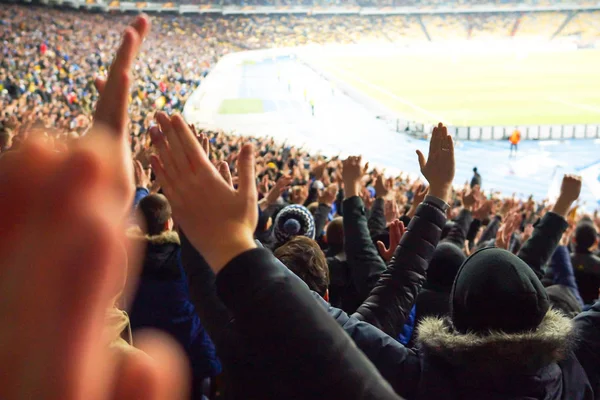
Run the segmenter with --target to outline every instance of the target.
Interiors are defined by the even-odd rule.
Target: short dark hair
[[[326,233],[327,243],[331,246],[343,246],[344,242],[343,217],[337,217],[331,221],[328,225],[326,229]]]
[[[171,207],[166,197],[160,194],[152,194],[145,197],[139,202],[138,207],[144,219],[145,227],[145,231],[148,235],[152,236],[161,234],[165,229],[165,225],[171,217],[172,212]]]
[[[576,248],[577,252],[581,252],[586,250],[595,244],[597,236],[597,231],[593,224],[588,222],[583,222],[578,225],[575,231],[575,236]]]
[[[306,283],[310,289],[316,292],[321,296],[325,296],[329,283],[329,272],[327,262],[323,252],[315,241],[305,236],[296,236],[275,250],[274,255],[296,275]]]

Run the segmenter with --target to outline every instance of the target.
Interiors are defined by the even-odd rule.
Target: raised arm
[[[560,194],[552,211],[547,213],[534,228],[534,231],[531,237],[522,247],[518,254],[533,270],[540,279],[543,275],[542,266],[546,264],[554,252],[563,234],[568,227],[568,224],[565,218],[572,204],[579,196],[581,188],[581,178],[576,176],[569,175],[565,175],[562,182]]]
[[[446,203],[454,176],[455,166],[453,141],[441,123],[433,132],[430,147],[428,161],[419,151],[419,161],[422,173],[430,184],[430,194],[418,208],[396,250],[395,255],[389,267],[382,275],[367,299],[359,308],[355,316],[376,326],[393,337],[397,337],[399,331],[404,323],[420,289],[425,280],[428,264],[440,239],[442,229],[446,221],[445,210],[449,207]]]
[[[257,220],[257,197],[254,166],[254,150],[252,145],[243,145],[238,161],[239,181],[237,189],[233,189],[221,178],[200,147],[181,117],[175,116],[167,123],[161,124],[161,134],[155,133],[152,142],[157,143],[160,157],[153,157],[153,167],[172,205],[174,216],[180,223],[190,242],[204,257],[216,275],[219,296],[235,318],[239,329],[243,333],[256,365],[265,369],[255,385],[285,388],[286,398],[398,399],[389,385],[324,309],[317,304],[304,283],[290,273],[268,252],[257,248],[253,240],[253,233]]]
[[[391,189],[388,183],[385,182],[383,175],[379,175],[375,183],[376,198],[371,209],[371,214],[368,221],[368,228],[370,233],[370,237],[374,238],[381,234],[386,230],[387,224],[385,210],[385,199]]]
[[[385,263],[378,253],[369,233],[365,208],[359,195],[362,187],[361,179],[367,168],[361,164],[361,157],[350,157],[343,162],[343,175],[346,198],[343,203],[344,213],[343,219],[344,239],[344,248],[350,269],[351,279],[359,297],[359,303],[367,297],[386,267]]]
[[[568,229],[563,235],[561,239],[560,244],[556,249],[551,259],[550,268],[553,274],[553,283],[568,287],[581,306],[583,307],[584,303],[580,295],[575,277],[568,246],[573,229]]]

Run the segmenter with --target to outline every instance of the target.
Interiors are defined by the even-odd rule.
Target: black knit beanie
[[[597,233],[595,228],[592,223],[585,222],[580,224],[576,227],[575,234],[575,247],[576,253],[587,253],[589,248],[594,245],[597,237]]]
[[[522,260],[510,252],[496,248],[486,248],[476,252],[468,258],[459,270],[451,292],[451,316],[453,324],[458,331],[464,333],[468,332],[485,333],[489,331],[501,331],[507,333],[516,333],[534,330],[538,327],[550,307],[548,296],[540,281],[529,266]]]
[[[436,248],[427,270],[427,279],[424,285],[426,288],[449,293],[452,287],[459,270],[466,258],[465,254],[459,247],[452,243],[448,242],[441,242]]]

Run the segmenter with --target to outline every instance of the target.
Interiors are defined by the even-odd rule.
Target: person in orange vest
[[[521,133],[518,128],[513,131],[513,132],[509,138],[510,144],[511,142],[510,151],[510,156],[514,155],[512,154],[514,149],[514,154],[516,156],[518,149],[518,145],[521,139]]]

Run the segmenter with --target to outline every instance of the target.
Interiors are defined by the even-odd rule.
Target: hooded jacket
[[[143,263],[138,289],[131,308],[130,316],[132,328],[155,328],[166,332],[173,336],[184,349],[190,358],[195,379],[201,379],[218,375],[221,369],[214,346],[195,311],[194,305],[190,302],[186,276],[181,263],[180,239],[176,232],[166,231],[159,235],[153,236],[143,236],[140,230],[131,230],[127,233],[131,238],[144,241],[146,245],[146,251]]]
[[[368,297],[352,316],[332,306],[313,292],[312,306],[325,308],[328,313],[371,361],[388,382],[397,381],[402,372],[407,353],[405,348],[395,340],[410,311],[419,290],[425,279],[426,268],[440,237],[445,221],[444,211],[425,200],[417,212],[407,229],[388,269],[382,273]],[[297,398],[286,381],[273,378],[281,373],[281,369],[271,370],[272,366],[263,357],[263,348],[273,348],[275,341],[267,342],[256,348],[248,340],[246,331],[238,328],[238,322],[217,292],[216,277],[203,258],[182,235],[183,264],[189,277],[191,298],[216,345],[219,356],[223,362],[224,374],[228,383],[225,399],[286,399]],[[248,271],[262,271],[260,275],[243,276],[232,273],[231,277],[236,281],[226,294],[231,298],[241,296],[242,288],[236,289],[237,285],[252,281],[261,292],[272,284],[271,277],[294,275],[277,260],[265,251],[248,252],[247,257],[241,256],[231,263],[231,270]],[[302,353],[318,359],[322,357],[333,360],[343,355],[344,349],[325,344],[321,349],[303,349],[301,343],[294,342],[293,347],[298,346]],[[307,367],[310,362],[293,372],[297,381],[309,383],[314,379],[321,378],[321,374]],[[320,392],[313,397],[299,398],[351,398],[344,395],[353,391],[341,379],[338,391]],[[288,310],[293,310],[292,303],[298,299],[276,295],[279,305],[290,304]],[[288,336],[299,334],[312,327],[304,325],[294,327],[298,332],[288,332]],[[292,360],[294,352],[290,347],[290,366],[295,365]],[[292,340],[285,334],[276,341],[282,340]],[[264,278],[264,288],[259,280]],[[265,323],[256,319],[255,324]]]

